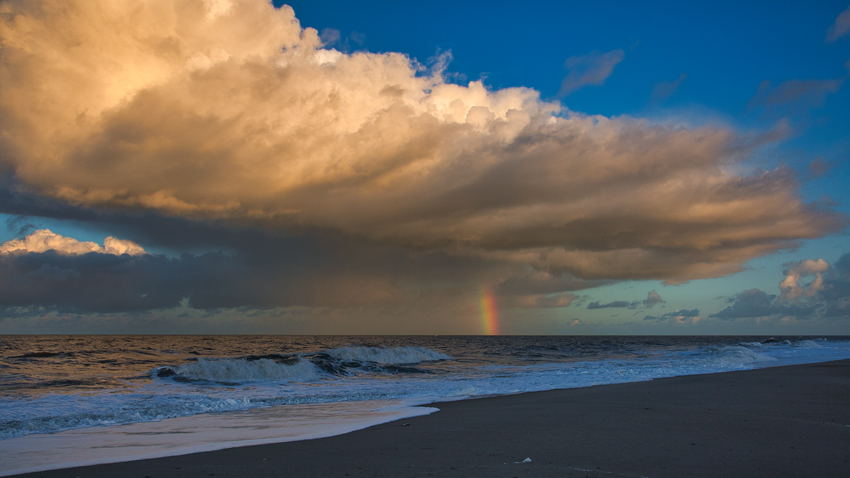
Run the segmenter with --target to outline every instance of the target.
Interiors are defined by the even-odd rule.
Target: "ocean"
[[[0,336],[0,476],[63,467],[183,454],[231,447],[330,436],[402,418],[431,413],[437,410],[426,405],[441,401],[646,380],[663,377],[709,373],[850,358],[850,337],[612,336],[73,336]]]

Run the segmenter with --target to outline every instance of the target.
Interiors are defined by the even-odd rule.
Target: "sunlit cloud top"
[[[0,244],[0,254],[25,253],[40,253],[48,251],[53,251],[60,254],[77,254],[96,253],[118,255],[124,254],[135,255],[145,254],[144,248],[131,241],[119,239],[111,236],[105,238],[103,247],[92,241],[82,241],[56,234],[49,230],[45,229],[35,231],[22,239],[16,239]]]
[[[440,62],[429,70],[402,53],[345,53],[323,47],[316,29],[302,28],[292,9],[257,0],[137,2],[43,0],[1,3],[0,140],[3,164],[24,188],[85,208],[140,209],[188,219],[211,219],[272,230],[320,231],[419,250],[438,251],[525,266],[557,276],[569,274],[586,279],[659,279],[674,283],[738,272],[747,260],[841,229],[844,218],[801,201],[793,174],[782,168],[744,177],[736,166],[760,144],[760,139],[721,124],[696,128],[631,118],[584,115],[570,112],[527,88],[488,89],[481,82],[447,83]],[[602,82],[625,55],[619,50],[569,62],[568,90]]]

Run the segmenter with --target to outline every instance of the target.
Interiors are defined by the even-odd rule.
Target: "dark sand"
[[[524,394],[437,404],[441,412],[382,425],[340,436],[323,439],[230,449],[198,454],[19,475],[35,477],[303,477],[622,477],[850,477],[850,360],[833,362],[654,380],[646,382]],[[531,457],[531,463],[515,463]]]

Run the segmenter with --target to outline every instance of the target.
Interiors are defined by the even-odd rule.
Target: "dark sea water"
[[[211,336],[1,336],[0,341],[0,457],[0,474],[89,463],[174,454],[254,443],[280,441],[341,433],[376,423],[433,411],[413,406],[474,397],[645,380],[662,377],[717,372],[850,358],[850,337],[804,337],[626,336]],[[102,452],[97,440],[111,440],[110,452]],[[53,453],[34,453],[49,446]]]

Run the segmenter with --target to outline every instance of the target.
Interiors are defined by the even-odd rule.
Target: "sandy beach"
[[[331,438],[239,448],[197,454],[17,475],[31,477],[312,477],[616,477],[801,477],[850,477],[850,360],[832,362],[662,379],[652,381],[522,394],[436,404],[440,411],[431,415],[406,419]]]

